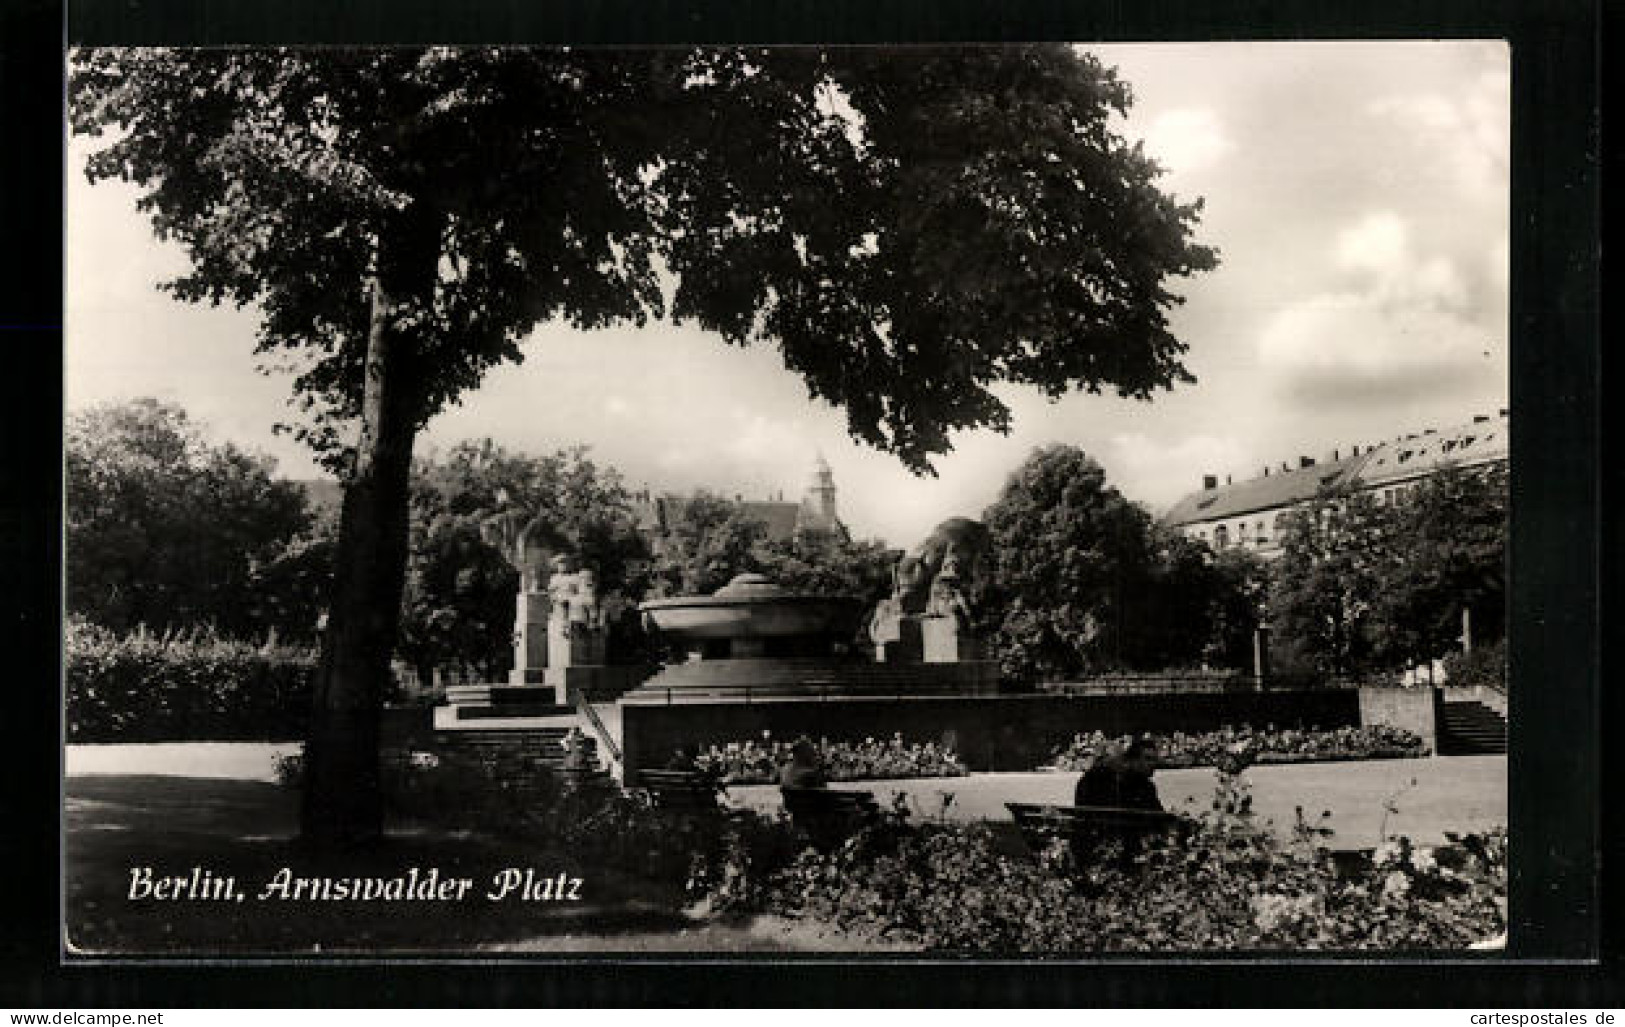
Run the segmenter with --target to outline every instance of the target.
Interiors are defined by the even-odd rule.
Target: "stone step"
[[[468,705],[455,707],[457,720],[486,720],[506,718],[535,718],[574,715],[568,708],[550,704],[507,703],[498,705]]]

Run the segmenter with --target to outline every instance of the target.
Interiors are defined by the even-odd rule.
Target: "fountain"
[[[640,607],[646,623],[682,656],[620,699],[623,704],[738,703],[843,698],[888,698],[985,693],[996,685],[996,671],[987,663],[877,661],[864,631],[863,604],[855,597],[793,593],[761,574],[741,574],[711,595],[684,596],[646,601]]]
[[[647,622],[672,644],[701,659],[826,655],[837,652],[857,635],[863,609],[858,598],[791,593],[762,574],[740,574],[710,596],[685,596],[647,601],[639,606]]]

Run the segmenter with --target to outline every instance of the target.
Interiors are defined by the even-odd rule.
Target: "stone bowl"
[[[661,633],[676,641],[730,639],[757,639],[824,636],[850,637],[858,631],[863,611],[861,600],[854,597],[835,597],[790,593],[761,574],[741,574],[710,596],[685,596],[646,601],[638,608]]]

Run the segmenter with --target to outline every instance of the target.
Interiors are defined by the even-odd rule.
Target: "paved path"
[[[174,743],[67,745],[64,754],[65,776],[140,775],[275,782],[275,758],[299,752],[301,743],[184,742]]]
[[[1386,814],[1386,831],[1427,843],[1439,841],[1445,831],[1478,831],[1507,823],[1506,756],[1464,756],[1421,759],[1253,767],[1248,773],[1258,815],[1289,831],[1298,804],[1311,819],[1324,810],[1332,811],[1333,845],[1359,849],[1375,845],[1384,828],[1385,802],[1391,799],[1398,812]],[[68,777],[129,774],[274,782],[274,757],[297,750],[297,743],[162,743],[158,744],[67,746],[64,759]],[[871,790],[886,804],[900,791],[920,816],[939,816],[944,792],[954,796],[946,814],[954,820],[1009,819],[1004,802],[1069,803],[1077,774],[1001,773],[957,777],[839,784],[835,787]],[[1166,807],[1177,810],[1206,808],[1213,795],[1214,771],[1205,769],[1159,770],[1155,780]],[[776,786],[736,786],[728,791],[731,802],[765,811],[780,808]]]
[[[1248,773],[1258,817],[1273,821],[1278,830],[1289,832],[1298,805],[1311,820],[1330,809],[1334,848],[1374,847],[1384,829],[1428,845],[1440,841],[1445,831],[1470,832],[1507,824],[1506,756],[1464,756],[1417,759],[1253,767]],[[1004,802],[1069,804],[1078,775],[1069,773],[1005,773],[916,780],[840,783],[834,787],[872,791],[884,805],[901,791],[919,815],[940,816],[944,792],[954,796],[946,814],[953,820],[1009,820]],[[1204,769],[1159,770],[1155,779],[1166,808],[1198,812],[1208,807],[1214,794],[1215,771]],[[780,807],[776,786],[758,785],[729,788],[730,802],[766,811]],[[1397,812],[1385,814],[1385,802],[1391,800]]]

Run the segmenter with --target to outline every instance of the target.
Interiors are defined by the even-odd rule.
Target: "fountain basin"
[[[763,576],[744,573],[710,596],[686,596],[646,601],[638,607],[660,632],[676,642],[730,640],[742,641],[823,636],[851,637],[858,631],[863,611],[860,599],[790,593]]]

